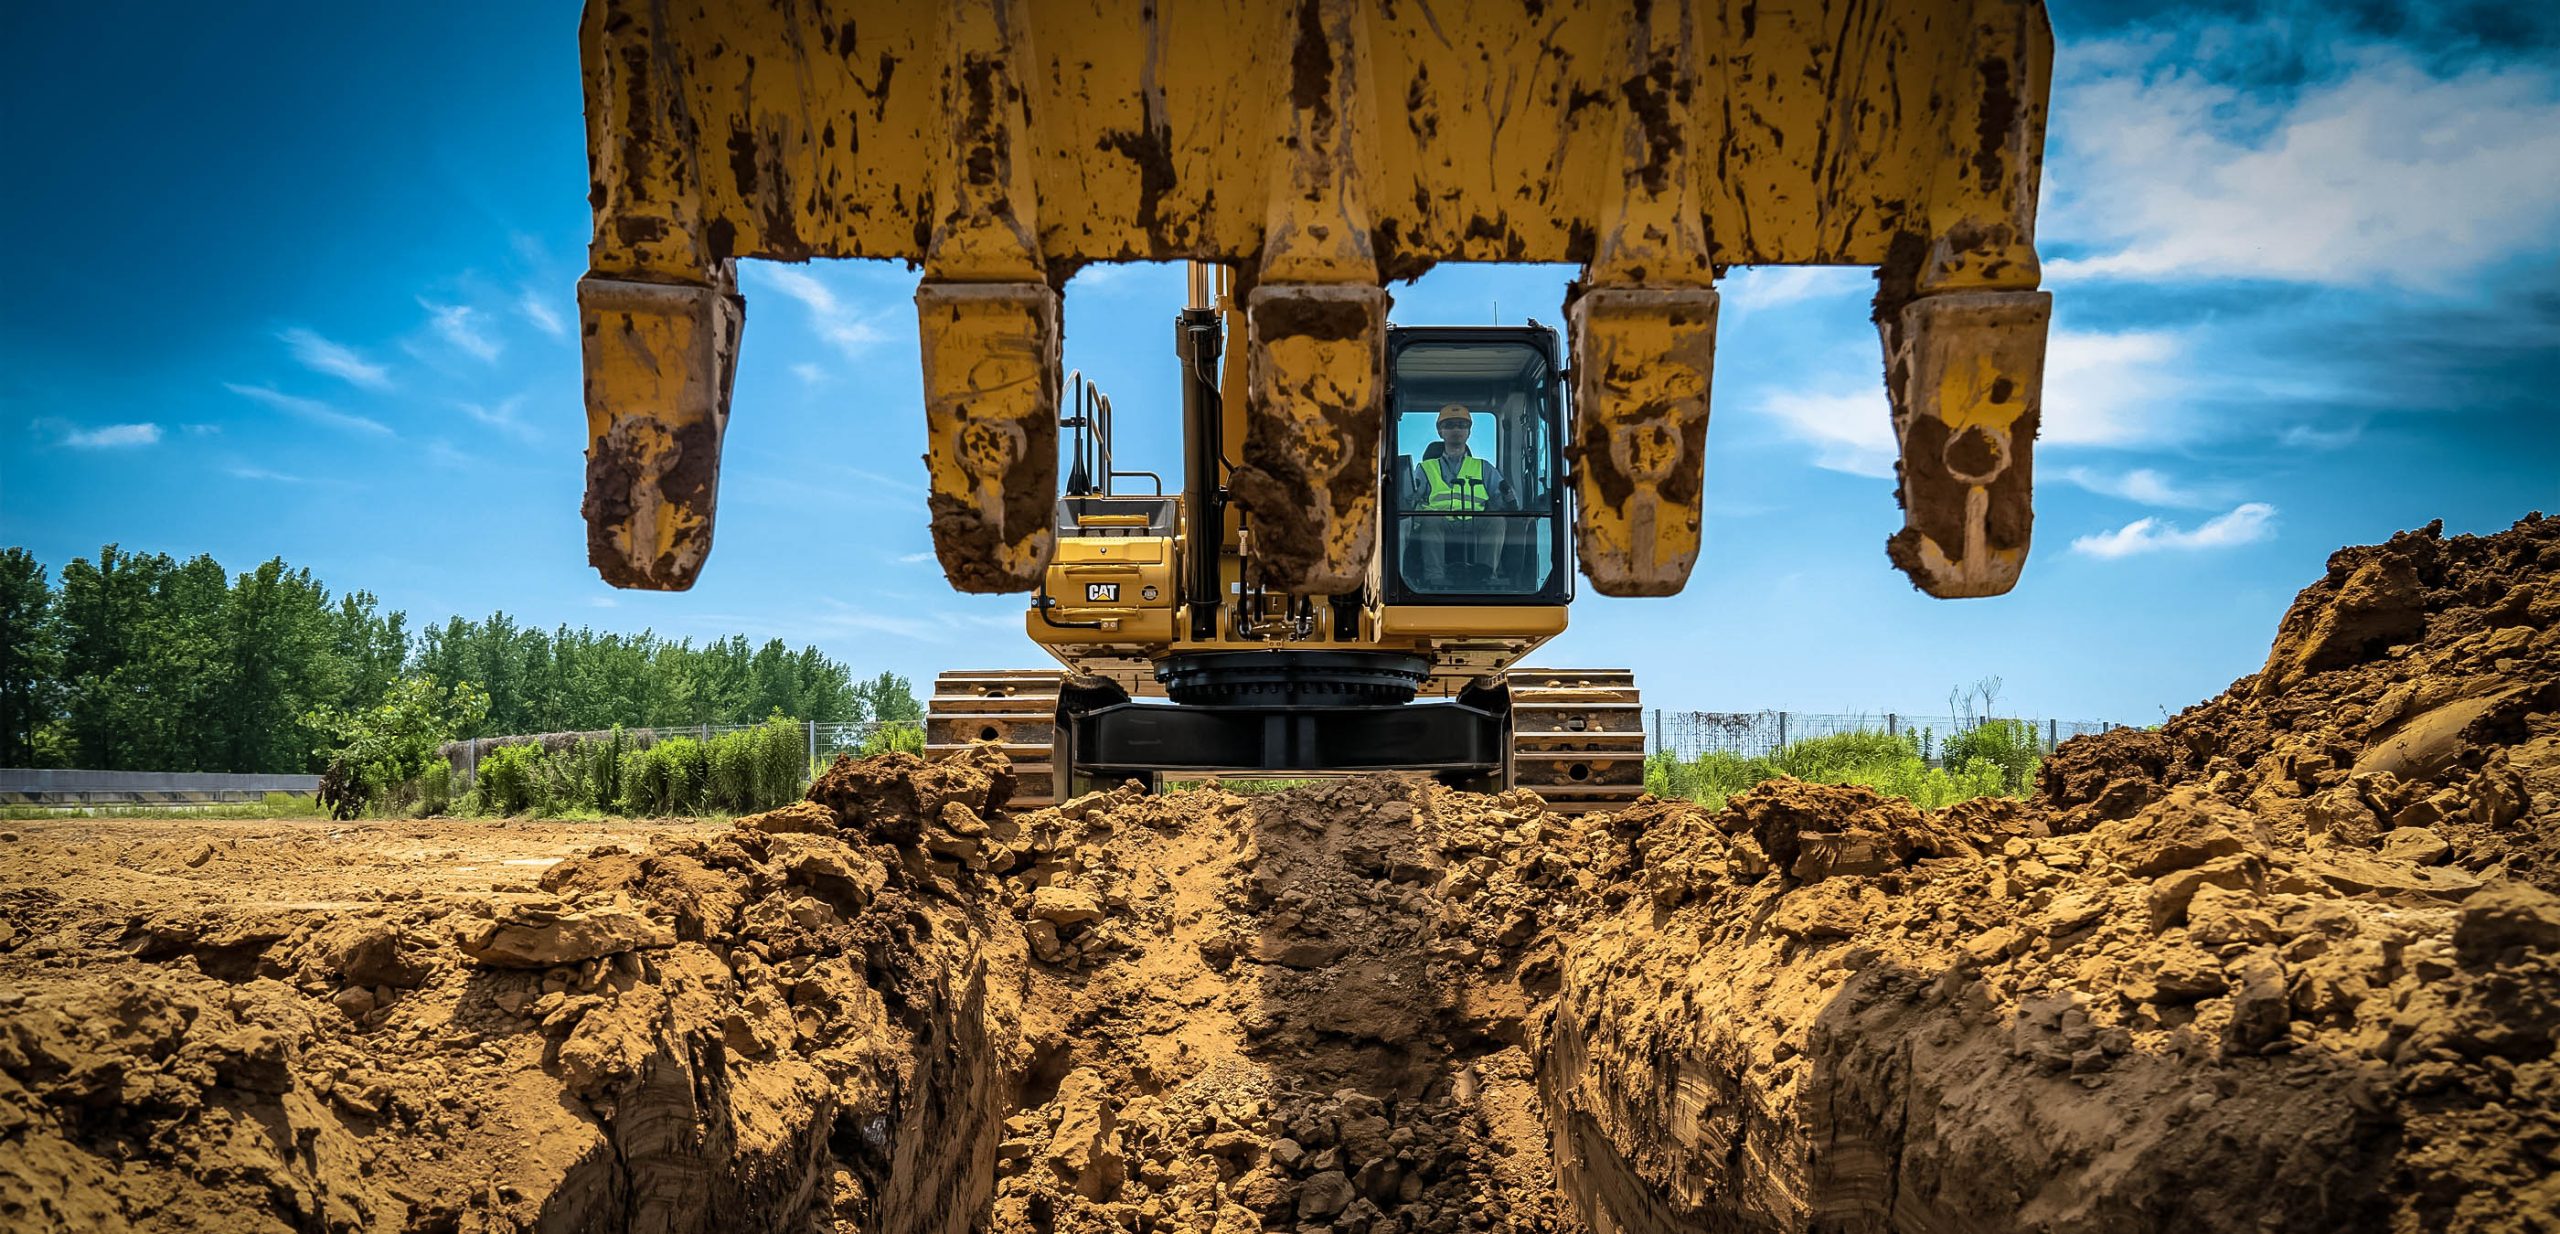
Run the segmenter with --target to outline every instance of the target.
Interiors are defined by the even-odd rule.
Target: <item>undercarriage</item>
[[[927,718],[927,757],[940,758],[983,742],[1003,750],[1018,772],[1015,802],[1030,808],[1132,780],[1160,788],[1171,782],[1307,777],[1393,770],[1426,773],[1448,785],[1478,791],[1528,788],[1559,813],[1619,809],[1643,792],[1644,727],[1632,671],[1524,668],[1435,697],[1414,697],[1425,680],[1417,664],[1399,687],[1397,656],[1337,653],[1225,653],[1168,660],[1161,683],[1152,677],[1070,675],[1054,670],[978,670],[947,672],[937,679]]]

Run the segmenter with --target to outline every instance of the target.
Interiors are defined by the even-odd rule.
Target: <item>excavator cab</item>
[[[1563,480],[1558,448],[1562,435],[1562,394],[1555,331],[1533,324],[1526,327],[1396,327],[1388,337],[1389,461],[1384,479],[1385,526],[1386,600],[1389,604],[1562,605],[1571,599]]]

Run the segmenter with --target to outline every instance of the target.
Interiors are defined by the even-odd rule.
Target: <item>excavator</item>
[[[585,511],[591,564],[614,586],[682,590],[697,578],[712,544],[721,448],[744,325],[738,259],[898,258],[916,267],[932,543],[946,578],[962,592],[1031,592],[1025,629],[1061,669],[946,673],[928,715],[930,753],[1000,744],[1023,772],[1023,805],[1122,780],[1409,769],[1474,789],[1528,788],[1561,810],[1608,809],[1640,793],[1643,729],[1631,673],[1521,667],[1564,624],[1578,575],[1604,596],[1668,596],[1682,589],[1699,556],[1718,279],[1736,265],[1871,266],[1903,517],[1885,552],[1918,589],[1943,598],[2001,595],[2016,583],[2030,543],[2032,458],[2050,310],[2033,238],[2053,42],[2042,0],[1248,0],[1190,7],[1153,0],[797,0],[588,0],[581,31],[595,232],[578,292],[589,433]],[[1189,295],[1173,320],[1183,413],[1180,487],[1116,465],[1109,398],[1061,366],[1061,289],[1087,264],[1186,261]],[[1558,329],[1392,323],[1387,285],[1450,261],[1574,263]]]

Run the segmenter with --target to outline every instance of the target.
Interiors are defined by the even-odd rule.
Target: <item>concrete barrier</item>
[[[255,803],[271,792],[306,798],[315,795],[321,777],[314,775],[117,771],[0,768],[0,805],[63,807],[114,805],[193,805]]]

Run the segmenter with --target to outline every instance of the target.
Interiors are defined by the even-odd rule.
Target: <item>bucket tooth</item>
[[[590,561],[607,583],[628,589],[685,590],[695,582],[712,544],[720,458],[744,316],[731,268],[724,263],[713,286],[692,286],[587,276],[578,285],[589,436],[585,499]]]
[[[1994,596],[2010,591],[2019,577],[2030,544],[2032,449],[2038,422],[2051,299],[2044,291],[2010,289],[1949,292],[1912,299],[1880,322],[1900,461],[1900,497],[1906,525],[1886,543],[1889,557],[1922,592],[1942,598]]]
[[[946,283],[927,281],[916,292],[929,443],[927,462],[932,539],[948,582],[965,593],[1021,592],[1036,588],[1052,554],[1057,493],[1057,410],[1060,376],[1059,294],[1042,283]]]
[[[1368,573],[1375,547],[1378,491],[1375,465],[1382,429],[1385,326],[1390,298],[1384,288],[1366,284],[1282,284],[1258,285],[1248,297],[1250,395],[1242,463],[1228,479],[1232,494],[1251,513],[1251,554],[1262,576],[1279,591],[1319,595],[1356,594]]]
[[[1583,572],[1599,593],[1616,596],[1674,595],[1684,586],[1700,552],[1706,439],[1719,294],[1708,288],[1594,288],[1574,300],[1566,310],[1573,344],[1576,414],[1573,459],[1579,511],[1575,534]]]

